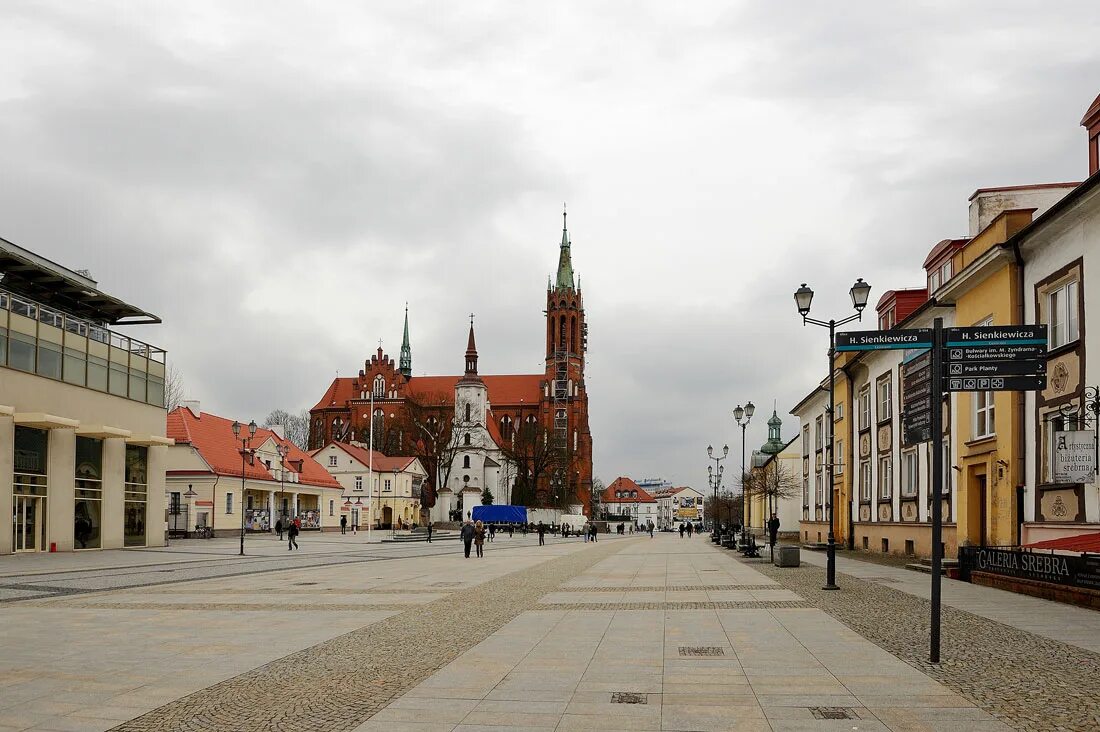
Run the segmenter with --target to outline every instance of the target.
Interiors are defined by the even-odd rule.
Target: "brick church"
[[[479,500],[484,487],[491,487],[496,503],[564,508],[581,506],[588,515],[593,471],[587,392],[584,378],[587,331],[582,293],[572,268],[570,239],[563,212],[563,229],[556,277],[549,280],[546,292],[545,371],[537,374],[496,375],[478,374],[474,325],[471,317],[466,353],[456,354],[455,363],[465,363],[463,375],[413,376],[407,309],[400,356],[397,364],[379,348],[355,377],[337,377],[310,412],[310,449],[316,449],[334,441],[369,445],[388,455],[417,455],[431,474],[422,492],[422,505],[435,521],[466,515]]]

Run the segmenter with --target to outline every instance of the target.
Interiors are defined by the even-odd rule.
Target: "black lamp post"
[[[835,555],[836,547],[834,510],[834,446],[835,370],[834,366],[835,352],[835,327],[857,320],[861,320],[862,313],[867,304],[871,287],[860,277],[850,289],[850,297],[856,313],[840,320],[831,319],[824,321],[808,317],[814,293],[804,282],[794,294],[797,308],[805,324],[811,324],[829,329],[829,404],[827,416],[828,428],[826,469],[828,473],[828,490],[825,509],[828,515],[829,523],[827,558],[827,580],[823,590],[838,590],[835,580]]]
[[[242,489],[239,509],[241,513],[240,544],[240,555],[244,556],[245,525],[246,460],[255,452],[249,445],[257,430],[257,425],[253,419],[248,425],[249,433],[247,438],[240,437],[241,427],[240,422],[234,421],[232,425],[232,429],[235,439],[239,439],[241,443],[240,453],[242,458]]]
[[[712,445],[707,447],[708,459],[715,461],[715,466],[708,466],[708,482],[713,491],[714,501],[714,512],[712,538],[713,543],[720,543],[720,533],[718,517],[718,491],[724,470],[724,466],[721,465],[721,461],[726,459],[729,450],[728,445],[724,445],[722,455],[718,457],[714,457]]]
[[[746,431],[756,408],[750,400],[743,408],[740,404],[732,411],[737,425],[741,427],[742,433],[742,447],[741,476],[743,520],[742,543],[748,544],[748,533],[750,529],[751,508],[745,485],[746,467],[745,463],[746,445]]]
[[[279,443],[277,446],[277,452],[280,458],[280,478],[279,501],[279,505],[278,509],[280,520],[285,520],[285,515],[282,509],[286,463],[286,459],[289,453],[289,443]],[[274,528],[274,521],[270,525]],[[275,518],[273,515],[271,518]]]
[[[199,494],[193,490],[193,484],[188,484],[188,490],[182,495],[188,499],[188,523],[192,519],[193,511],[192,512],[194,498]],[[188,534],[186,524],[185,527],[185,539]]]

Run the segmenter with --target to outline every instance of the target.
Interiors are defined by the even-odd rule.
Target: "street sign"
[[[906,446],[930,440],[932,433],[932,352],[928,350],[917,354],[910,360],[902,363],[902,441]]]
[[[955,392],[964,391],[1023,391],[1042,390],[1046,388],[1047,382],[1045,375],[1032,376],[980,377],[947,377],[946,382],[947,391]]]
[[[986,361],[1022,361],[1035,360],[1046,357],[1046,345],[1014,345],[1012,346],[979,346],[949,347],[945,355],[947,363],[963,361],[967,362]]]
[[[946,330],[946,344],[947,348],[964,347],[1027,345],[1039,345],[1047,347],[1047,325],[1021,325],[1019,326],[983,326],[963,328],[950,328]]]
[[[905,349],[924,349],[931,348],[932,342],[932,329],[923,328],[921,329],[909,329],[878,331],[862,331],[843,333],[836,333],[835,338],[835,347],[838,352],[876,350]]]
[[[989,376],[987,377],[1041,374],[1046,374],[1046,362],[1042,360],[1022,360],[1018,361],[986,361],[964,362],[947,362],[944,376]]]

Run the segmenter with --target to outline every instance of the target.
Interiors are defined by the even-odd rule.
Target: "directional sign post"
[[[946,362],[944,371],[947,391],[1020,391],[1041,390],[1046,388],[1046,375],[1047,325],[1027,325],[1023,326],[989,326],[946,329]]]
[[[904,444],[911,445],[931,440],[931,416],[932,382],[931,365],[932,357],[931,350],[927,350],[902,364],[902,440]]]
[[[932,330],[927,328],[912,329],[877,331],[862,331],[843,333],[837,333],[835,337],[835,350],[839,352],[875,350],[910,349],[926,349],[932,346]]]

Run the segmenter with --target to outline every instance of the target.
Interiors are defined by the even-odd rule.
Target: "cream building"
[[[87,273],[75,272],[0,238],[0,513],[14,518],[0,526],[0,553],[161,546],[165,540],[165,454],[171,441],[164,436],[165,351],[115,331],[108,326],[160,323],[157,317],[102,292]]]
[[[257,428],[253,434],[249,425],[239,424],[240,434],[234,435],[233,420],[202,412],[198,402],[186,402],[168,414],[166,431],[176,441],[167,454],[168,520],[173,532],[190,534],[198,528],[208,528],[217,536],[236,535],[244,528],[246,532],[272,532],[277,521],[300,520],[302,530],[330,530],[338,528],[343,503],[341,485],[307,453],[284,438],[277,428]]]
[[[398,525],[408,527],[414,524],[423,524],[427,518],[421,507],[421,491],[427,472],[417,457],[390,457],[357,443],[333,442],[312,452],[312,457],[334,477],[341,486],[343,499],[340,510],[347,518],[347,526],[389,528],[397,521]]]

